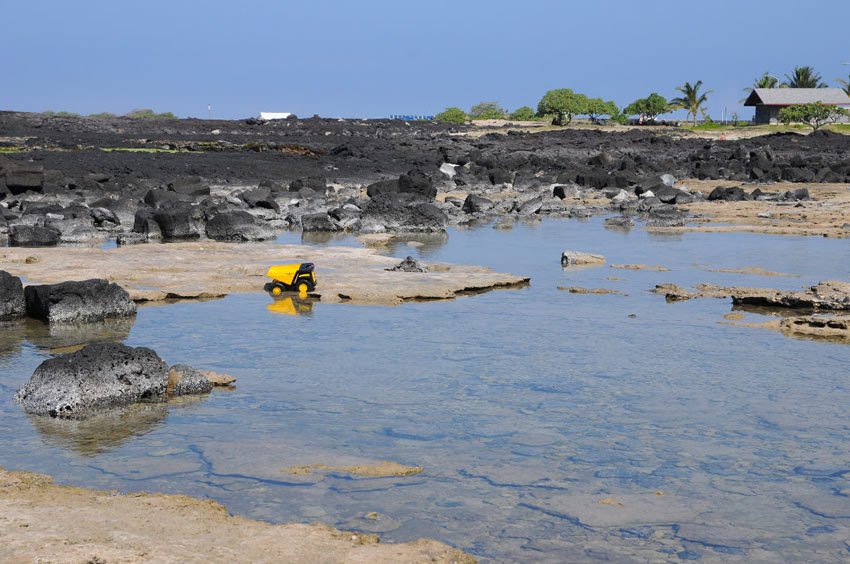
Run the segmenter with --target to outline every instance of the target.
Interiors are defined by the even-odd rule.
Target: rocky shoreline
[[[120,118],[67,118],[0,111],[0,184],[0,231],[10,245],[27,247],[88,243],[114,238],[123,245],[152,241],[213,240],[235,242],[268,240],[284,229],[326,233],[440,233],[449,226],[545,217],[586,217],[596,214],[617,214],[610,226],[628,229],[636,219],[652,229],[684,229],[730,207],[744,210],[755,226],[771,227],[778,232],[848,237],[850,229],[846,216],[850,161],[846,158],[847,136],[828,132],[807,135],[779,133],[740,141],[703,140],[671,132],[634,129],[618,132],[573,129],[532,133],[506,129],[478,136],[471,128],[374,120],[287,119],[278,122],[181,120],[158,122]],[[813,229],[805,230],[807,213],[786,215],[799,208],[822,210]],[[813,191],[821,185],[833,187],[831,192]]]

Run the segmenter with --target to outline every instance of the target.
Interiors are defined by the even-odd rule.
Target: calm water
[[[170,363],[184,362],[238,376],[237,389],[170,406],[145,406],[78,424],[26,417],[11,396],[53,348],[81,340],[79,335],[49,334],[35,322],[3,329],[0,349],[0,465],[49,473],[60,482],[94,487],[181,493],[218,499],[233,513],[275,522],[320,521],[342,528],[381,533],[386,542],[435,537],[488,560],[776,560],[835,561],[850,558],[850,384],[850,346],[785,338],[773,331],[724,325],[729,300],[701,300],[672,304],[647,291],[660,281],[690,285],[702,282],[793,288],[850,275],[850,245],[848,241],[735,234],[661,236],[605,230],[598,221],[551,221],[500,232],[486,227],[391,248],[396,257],[411,254],[432,261],[473,263],[533,277],[529,288],[392,308],[301,303],[301,315],[275,314],[265,294],[237,295],[218,301],[142,308],[135,322],[103,328],[89,339],[125,336],[127,344],[150,346]],[[291,476],[280,469],[299,463],[344,464],[372,460],[391,460],[426,468],[415,477],[352,479],[344,475]],[[559,267],[560,252],[565,248],[605,254],[609,263],[662,264],[671,272],[627,271],[606,267],[566,272]],[[793,275],[773,278],[709,272],[707,268],[737,268],[756,266]],[[628,295],[575,295],[556,289],[560,285],[613,288]],[[764,321],[762,315],[746,312],[745,321]]]

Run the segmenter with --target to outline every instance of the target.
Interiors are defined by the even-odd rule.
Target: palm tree
[[[702,85],[702,81],[698,80],[693,86],[687,82],[682,86],[675,88],[683,94],[683,96],[670,101],[671,108],[678,109],[684,109],[688,110],[688,114],[693,116],[693,125],[697,126],[697,115],[702,110],[702,106],[706,103],[708,95],[711,91],[700,94],[699,90]]]
[[[752,88],[748,88],[745,90],[750,90],[753,88],[776,88],[779,82],[777,78],[771,75],[766,71],[762,76],[754,80]]]
[[[777,88],[779,80],[775,76],[771,75],[766,70],[763,75],[755,79],[752,86],[747,87],[743,89],[748,95],[737,102],[744,104],[751,93],[754,89]]]
[[[824,83],[820,74],[816,73],[812,67],[806,66],[795,67],[791,75],[786,75],[786,80],[781,86],[792,88],[826,88],[827,84]]]
[[[841,79],[837,79],[837,82],[842,85],[841,87],[848,96],[850,96],[850,77],[849,75],[847,80]]]

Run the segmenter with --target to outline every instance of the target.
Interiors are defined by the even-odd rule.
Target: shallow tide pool
[[[850,368],[850,346],[792,339],[766,329],[735,326],[722,317],[733,309],[729,300],[696,300],[671,304],[647,290],[664,281],[689,286],[702,282],[795,289],[824,280],[850,278],[850,244],[845,240],[737,234],[652,235],[642,230],[611,231],[595,218],[588,222],[552,220],[504,231],[483,227],[393,246],[388,252],[429,261],[480,264],[533,278],[529,288],[496,291],[449,301],[382,307],[313,303],[274,308],[265,293],[234,295],[222,300],[141,308],[135,322],[102,327],[99,335],[66,333],[31,322],[4,327],[0,343],[0,466],[49,473],[59,482],[90,487],[180,493],[216,499],[234,513],[273,522],[324,522],[340,528],[380,533],[385,542],[432,537],[469,551],[483,560],[783,560],[830,561],[850,558]],[[237,389],[167,405],[144,405],[89,422],[63,422],[26,417],[13,401],[14,392],[55,348],[88,339],[118,336],[130,345],[151,347],[170,364],[181,362],[238,376]],[[290,475],[283,467],[315,463],[334,465],[385,459],[426,468],[410,477],[353,478],[345,474]],[[602,267],[563,271],[558,260],[563,249],[602,253],[609,263]],[[560,286],[605,287],[626,295],[577,295],[556,289]],[[769,277],[709,271],[751,266],[789,275]],[[663,265],[669,272],[611,269],[613,263]],[[765,321],[763,314],[743,312],[745,322]],[[349,238],[325,244],[353,244]]]

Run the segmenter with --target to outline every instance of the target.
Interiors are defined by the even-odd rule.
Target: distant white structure
[[[286,119],[292,115],[291,113],[283,112],[260,112],[259,119],[266,121],[273,120]]]

